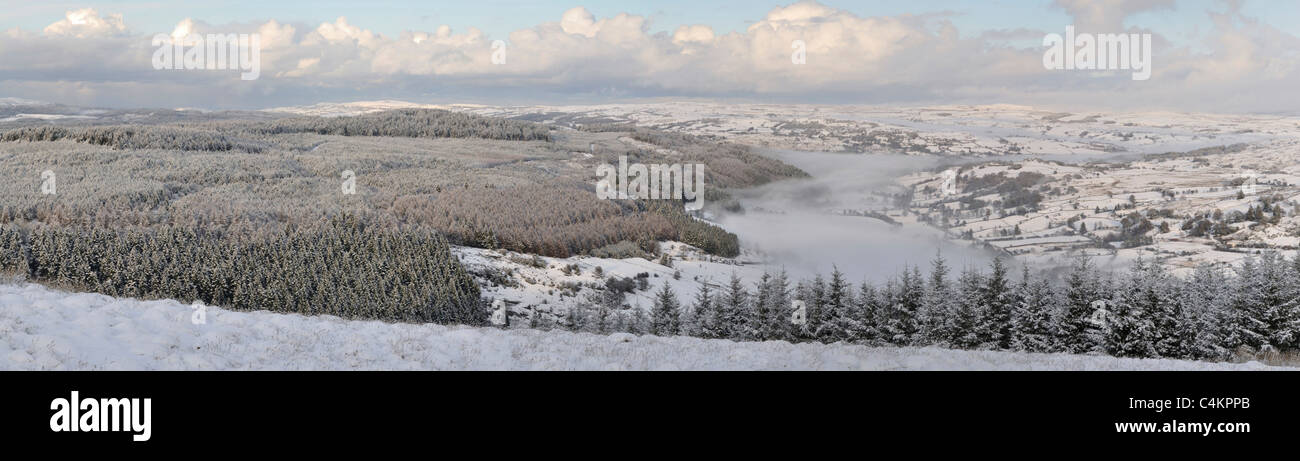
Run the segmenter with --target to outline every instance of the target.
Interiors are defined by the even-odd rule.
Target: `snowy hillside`
[[[488,106],[463,104],[429,105],[398,101],[363,101],[270,109],[278,113],[331,116],[356,114],[403,107],[441,108],[484,115],[517,118],[564,126],[634,123],[641,127],[718,137],[755,146],[806,151],[843,152],[885,152],[940,155],[1073,154],[1104,156],[1120,153],[1137,154],[1192,150],[1205,147],[1297,138],[1296,118],[1284,116],[1145,112],[1139,113],[1061,112],[1020,105],[950,105],[926,107],[888,106],[727,104],[707,102],[546,106]]]
[[[0,370],[136,369],[326,369],[521,370],[1087,370],[1170,370],[1271,369],[1258,363],[1220,364],[1170,360],[1144,360],[1050,354],[957,351],[932,348],[873,348],[846,345],[792,344],[781,342],[747,343],[678,337],[666,338],[620,334],[605,336],[559,332],[401,324],[255,312],[236,312],[207,307],[202,325],[193,323],[194,308],[172,300],[148,301],[114,298],[97,294],[62,292],[34,284],[0,284]]]

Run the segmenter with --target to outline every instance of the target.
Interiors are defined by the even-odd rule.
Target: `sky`
[[[1287,112],[1300,106],[1300,2],[1272,0],[931,0],[895,1],[845,0],[800,1],[680,0],[592,2],[546,0],[408,1],[267,1],[189,2],[0,0],[0,96],[96,107],[150,107],[253,108],[383,99],[431,103],[535,104],[589,104],[652,100],[695,99],[774,103],[933,104],[1022,104],[1055,108],[1229,112]],[[1067,24],[1089,33],[1143,33],[1153,35],[1152,77],[1133,81],[1127,72],[1058,70],[1043,67],[1044,35],[1063,34]],[[188,34],[259,34],[258,78],[245,81],[236,70],[156,69],[154,34],[184,36]],[[791,62],[795,42],[806,47],[802,64]],[[497,39],[505,44],[503,52],[492,47]]]

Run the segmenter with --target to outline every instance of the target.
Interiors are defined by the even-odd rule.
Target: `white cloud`
[[[350,44],[354,43],[363,47],[372,48],[381,45],[383,41],[383,37],[365,29],[349,24],[346,17],[339,16],[334,23],[323,23],[315,29],[315,33],[326,42],[332,44]],[[303,44],[315,44],[320,43],[314,36],[307,39]]]
[[[588,37],[594,37],[599,30],[599,25],[592,14],[583,7],[577,7],[566,11],[562,16],[560,24],[565,33],[582,35]]]
[[[282,50],[293,45],[293,41],[296,31],[294,26],[286,24],[281,24],[274,20],[271,20],[258,27],[257,31],[260,35],[260,42],[263,50]]]
[[[65,12],[65,18],[46,27],[43,32],[48,35],[59,36],[69,36],[81,38],[110,36],[123,34],[127,31],[121,14],[111,14],[107,16],[100,16],[96,10],[92,8],[78,9]]]
[[[517,102],[520,97],[602,100],[610,95],[639,96],[736,97],[799,102],[896,102],[1015,103],[1041,105],[1133,106],[1200,109],[1275,110],[1300,107],[1300,94],[1292,90],[1300,80],[1300,38],[1240,15],[1237,9],[1208,13],[1212,24],[1206,44],[1198,48],[1176,47],[1158,37],[1152,80],[1135,83],[1124,74],[1047,71],[1041,65],[1042,49],[1006,46],[1007,37],[1032,37],[1047,32],[1028,29],[961,34],[941,15],[867,17],[809,1],[774,8],[742,31],[719,34],[707,25],[681,25],[669,33],[650,33],[649,18],[625,13],[599,18],[581,6],[565,11],[553,20],[511,32],[508,37],[490,37],[474,27],[456,31],[443,24],[432,31],[404,31],[390,38],[341,17],[318,25],[266,23],[214,26],[187,17],[172,32],[262,34],[262,79],[240,83],[236,74],[157,72],[148,67],[148,34],[129,35],[120,15],[101,16],[93,10],[75,10],[37,36],[13,29],[0,36],[0,76],[9,91],[31,91],[0,96],[103,99],[105,104],[170,105],[178,98],[208,99],[207,106],[263,106],[313,102],[317,99],[439,98]],[[1134,14],[1168,8],[1169,0],[1056,0],[1056,5],[1075,17],[1076,23],[1118,28]],[[492,39],[507,39],[506,64],[492,64]],[[791,64],[792,43],[798,39],[807,45],[807,64]]]
[[[1175,5],[1174,0],[1055,0],[1054,5],[1063,9],[1074,18],[1074,25],[1082,31],[1093,31],[1093,33],[1114,33],[1126,30],[1123,23],[1126,18],[1136,13],[1155,10],[1172,9]]]
[[[692,43],[706,43],[714,41],[715,35],[711,27],[704,25],[684,25],[678,27],[673,35],[673,43],[677,44]]]

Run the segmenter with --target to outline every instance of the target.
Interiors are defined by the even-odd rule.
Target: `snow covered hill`
[[[963,156],[1067,154],[1106,156],[1121,153],[1137,154],[1185,151],[1206,147],[1295,138],[1299,135],[1294,116],[1146,112],[1142,113],[1062,112],[1020,105],[949,105],[925,107],[895,106],[739,104],[698,101],[678,101],[647,103],[547,106],[494,106],[463,104],[430,105],[401,101],[361,101],[350,103],[326,103],[309,106],[274,108],[271,112],[326,116],[351,115],[404,107],[440,108],[483,115],[517,118],[564,126],[587,124],[634,123],[641,127],[718,137],[755,146],[804,151],[843,152],[882,152]]]
[[[205,308],[205,323],[194,324],[194,308],[172,300],[145,301],[85,293],[68,293],[33,284],[0,284],[0,370],[131,369],[312,369],[533,370],[1097,370],[1168,370],[1271,369],[1258,363],[1218,364],[1171,360],[1146,360],[1064,355],[957,351],[933,348],[874,348],[847,345],[793,344],[782,342],[748,343],[679,337],[666,338],[620,334],[605,336],[562,332],[387,323],[259,312],[235,312],[212,307]]]

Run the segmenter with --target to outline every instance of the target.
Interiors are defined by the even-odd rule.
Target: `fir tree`
[[[1191,276],[1184,284],[1182,291],[1185,320],[1184,324],[1183,339],[1188,357],[1196,359],[1225,360],[1237,345],[1231,342],[1233,322],[1232,313],[1229,306],[1231,294],[1222,288],[1229,285],[1227,279],[1222,272],[1207,264],[1198,266]]]
[[[825,282],[821,274],[817,274],[808,286],[810,299],[806,302],[808,315],[807,329],[811,338],[820,341],[824,341],[819,334],[822,330],[821,324],[824,318],[823,311],[826,301],[826,289]]]
[[[958,290],[956,304],[950,323],[948,343],[955,347],[962,349],[973,349],[979,347],[981,343],[980,330],[983,320],[984,279],[980,273],[967,267],[958,278]]]
[[[684,326],[688,335],[704,338],[718,338],[717,316],[712,293],[709,285],[705,283],[700,285],[693,302],[688,319]]]
[[[745,331],[743,335],[744,339],[754,341],[770,339],[772,334],[769,330],[772,318],[775,314],[773,310],[771,289],[772,275],[766,271],[755,285],[752,300],[752,308],[746,309],[747,315],[745,322]]]
[[[1013,349],[1031,352],[1054,352],[1056,335],[1053,308],[1056,304],[1055,294],[1050,283],[1046,279],[1030,280],[1029,270],[1027,266],[1023,270],[1021,283],[1018,289],[1017,303],[1012,312],[1013,331],[1011,344]]]
[[[852,339],[849,333],[857,329],[851,316],[850,307],[852,296],[850,289],[841,272],[835,267],[832,272],[830,281],[826,288],[824,304],[820,310],[821,319],[817,336],[821,341],[828,342],[844,341]]]
[[[767,339],[795,341],[791,320],[793,310],[790,299],[790,290],[787,272],[783,270],[768,282],[768,303],[772,314],[767,318],[762,331],[763,337]]]
[[[939,344],[946,343],[951,336],[951,329],[950,322],[952,315],[951,309],[952,297],[952,291],[948,281],[949,269],[941,254],[937,254],[931,264],[930,277],[920,315],[921,323],[926,334],[922,339],[925,344]]]
[[[1139,259],[1130,270],[1129,277],[1122,283],[1117,297],[1112,304],[1105,328],[1104,347],[1108,354],[1119,357],[1153,357],[1157,355],[1156,343],[1157,335],[1153,312],[1161,301],[1149,277],[1150,273],[1146,263]]]
[[[859,341],[869,344],[875,344],[880,341],[881,335],[879,318],[881,309],[877,291],[874,286],[864,280],[860,285],[855,302],[855,307],[854,311],[859,329],[855,336]]]
[[[678,334],[680,328],[679,303],[675,293],[671,289],[668,283],[664,282],[662,288],[656,295],[652,312],[651,327],[650,333],[657,336],[674,336]]]
[[[746,321],[749,295],[746,291],[741,280],[737,274],[733,272],[727,287],[720,297],[717,303],[719,336],[730,339],[741,339],[746,327]]]
[[[1059,343],[1067,353],[1082,354],[1100,350],[1101,328],[1091,321],[1095,310],[1094,303],[1101,298],[1100,284],[1089,260],[1081,257],[1076,261],[1067,277],[1064,295],[1064,311],[1058,327]]]
[[[1000,349],[1009,349],[1011,345],[1011,312],[1012,306],[1011,289],[1007,274],[1006,268],[1000,257],[995,257],[991,264],[991,272],[986,279],[983,294],[982,308],[983,316],[980,329],[980,341],[990,347]]]

